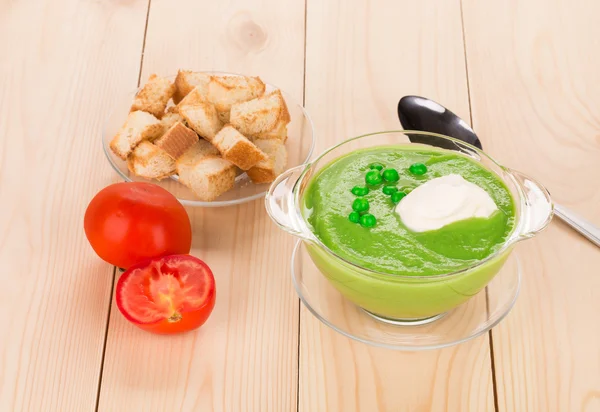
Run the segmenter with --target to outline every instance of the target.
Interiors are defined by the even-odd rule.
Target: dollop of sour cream
[[[461,220],[478,217],[487,219],[499,208],[487,192],[477,185],[466,180],[458,174],[451,174],[433,179],[416,188],[400,201],[395,210],[399,215],[404,225],[414,232],[422,232],[439,229],[447,225]]]

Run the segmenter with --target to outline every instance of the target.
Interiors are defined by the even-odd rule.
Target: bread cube
[[[176,160],[181,156],[192,146],[199,140],[198,135],[192,130],[183,125],[181,122],[177,122],[170,128],[159,138],[153,143],[158,147],[162,149],[174,159]]]
[[[282,141],[282,142],[286,142],[287,138],[287,122],[281,119],[278,124],[275,127],[275,128],[269,131],[256,134],[255,136],[252,136],[252,140],[259,139],[278,139]]]
[[[192,105],[209,102],[205,93],[199,86],[194,88],[181,100],[177,106],[177,110],[182,107],[188,105]]]
[[[219,151],[210,143],[203,139],[200,139],[192,145],[184,154],[177,159],[177,168],[193,165],[197,163],[204,158],[209,157],[219,157]]]
[[[230,125],[226,125],[216,135],[212,142],[215,147],[219,150],[223,158],[231,162],[243,170],[247,170],[259,162],[267,159],[267,155],[259,149],[249,140]]]
[[[243,134],[247,136],[255,136],[264,133],[270,132],[277,128],[282,122],[286,124],[290,121],[289,113],[285,102],[279,90],[276,90],[266,95],[246,102],[234,104],[231,109],[230,116],[230,123]]]
[[[130,110],[132,112],[140,110],[150,113],[160,119],[164,112],[169,100],[173,95],[176,89],[175,85],[173,84],[167,79],[159,77],[155,74],[151,74],[148,81],[136,96]]]
[[[172,127],[175,123],[179,122],[184,123],[185,121],[178,112],[176,107],[172,106],[162,115],[161,122],[163,126],[165,131]]]
[[[141,142],[145,140],[153,140],[162,134],[163,130],[163,126],[158,119],[151,114],[143,111],[134,111],[129,114],[125,123],[113,138],[110,143],[110,147],[113,152],[122,159],[126,160],[131,151]]]
[[[222,126],[222,124],[218,117],[215,107],[210,103],[205,101],[192,105],[186,105],[182,107],[179,107],[179,112],[190,128],[191,128],[202,137],[209,141],[213,139]]]
[[[177,104],[197,86],[200,92],[200,93],[206,96],[208,93],[208,84],[211,78],[211,75],[205,73],[179,70],[175,82],[176,90],[173,96],[174,103]]]
[[[253,141],[255,145],[268,156],[268,159],[261,161],[247,171],[247,173],[253,183],[269,183],[271,182],[284,171],[287,163],[287,151],[282,141],[278,139],[257,139]]]
[[[127,160],[127,164],[130,171],[137,176],[152,179],[160,180],[169,176],[175,173],[176,167],[174,159],[163,150],[148,141],[142,141],[131,153]]]
[[[233,76],[212,76],[208,86],[208,100],[214,104],[218,112],[229,112],[233,104],[247,101],[263,95],[265,90],[265,85],[259,77]]]
[[[179,181],[191,189],[198,198],[203,201],[212,201],[233,187],[235,183],[236,169],[234,165],[228,161],[214,154],[207,154],[211,151],[204,143],[210,146],[210,143],[200,141],[184,154],[176,163],[176,169],[179,176]]]

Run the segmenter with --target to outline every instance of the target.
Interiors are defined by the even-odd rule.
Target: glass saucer
[[[302,302],[311,313],[322,322],[336,331],[352,339],[374,346],[397,350],[414,351],[444,348],[468,341],[483,334],[498,324],[510,312],[516,301],[519,292],[521,279],[521,267],[517,250],[513,251],[504,266],[486,288],[462,305],[425,323],[417,322],[409,325],[390,322],[375,317],[344,298],[317,269],[301,242],[298,241],[292,254],[291,271],[294,286]]]

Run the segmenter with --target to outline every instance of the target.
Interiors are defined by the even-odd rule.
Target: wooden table
[[[100,148],[100,131],[114,101],[151,73],[172,74],[179,68],[224,70],[259,75],[304,102],[315,123],[319,151],[346,138],[367,132],[399,128],[394,106],[403,94],[430,96],[472,122],[492,156],[543,181],[558,200],[600,225],[600,3],[592,0],[432,1],[265,0],[235,1],[164,0],[0,0],[0,8],[0,334],[0,411],[9,411],[382,411],[600,411],[600,251],[557,220],[542,235],[519,246],[525,259],[523,291],[513,312],[489,334],[453,348],[419,353],[391,352],[351,341],[320,324],[298,301],[289,278],[289,259],[294,241],[267,218],[262,201],[221,209],[188,209],[194,228],[193,254],[207,261],[216,275],[219,292],[218,304],[208,323],[199,332],[173,337],[153,336],[135,328],[122,317],[114,303],[115,268],[97,258],[85,239],[81,217],[94,193],[117,179]]]

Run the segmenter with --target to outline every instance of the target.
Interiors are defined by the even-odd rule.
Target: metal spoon
[[[436,102],[419,96],[404,96],[399,101],[397,110],[400,121],[405,130],[415,130],[431,132],[453,137],[482,149],[482,144],[472,128],[462,119],[452,112]],[[554,204],[555,215],[600,248],[600,228],[561,205]],[[446,141],[440,139],[438,143],[428,138],[426,143],[451,149]],[[417,135],[408,136],[411,141],[419,143],[420,139]]]

